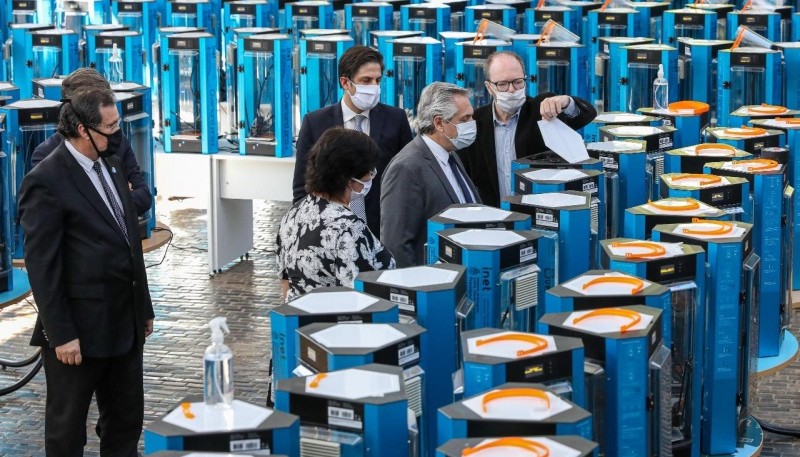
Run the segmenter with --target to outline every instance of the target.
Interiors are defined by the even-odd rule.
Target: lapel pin
[[[111,169],[114,174],[116,173],[116,170],[114,166],[112,166],[112,169]]]

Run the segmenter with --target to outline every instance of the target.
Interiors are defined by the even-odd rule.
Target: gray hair
[[[490,68],[495,59],[501,56],[507,56],[516,60],[519,63],[524,75],[526,71],[525,65],[521,57],[517,54],[511,51],[496,51],[489,55],[485,61],[483,65],[483,70],[486,81],[491,81],[490,74]]]
[[[434,121],[435,117],[440,116],[445,120],[451,120],[455,115],[457,111],[454,100],[454,96],[459,95],[468,96],[468,91],[464,88],[449,83],[439,82],[434,82],[423,89],[419,100],[416,119],[415,120],[415,127],[420,134],[426,134],[434,132]]]

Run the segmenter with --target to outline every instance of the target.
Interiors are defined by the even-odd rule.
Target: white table
[[[210,275],[217,273],[226,265],[246,255],[253,247],[253,209],[252,200],[292,201],[292,180],[295,162],[295,158],[280,158],[257,156],[243,156],[234,153],[202,154],[160,152],[155,154],[158,195],[165,196],[197,197],[207,207],[208,265]]]

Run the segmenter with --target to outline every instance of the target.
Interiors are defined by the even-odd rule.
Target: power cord
[[[153,233],[165,231],[169,233],[169,238],[165,249],[161,259],[159,262],[145,266],[146,269],[163,264],[164,261],[171,245],[174,237],[174,233],[168,228],[164,227],[154,227],[152,231]]]

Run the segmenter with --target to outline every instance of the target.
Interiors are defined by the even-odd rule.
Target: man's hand
[[[61,362],[68,365],[81,365],[82,359],[80,348],[79,339],[75,339],[71,341],[55,348],[57,359]]]
[[[540,114],[544,120],[549,120],[558,116],[570,103],[570,97],[566,95],[561,95],[559,96],[550,97],[543,100],[540,105]]]
[[[150,336],[153,332],[154,319],[150,319],[145,322],[145,336],[146,338]]]

